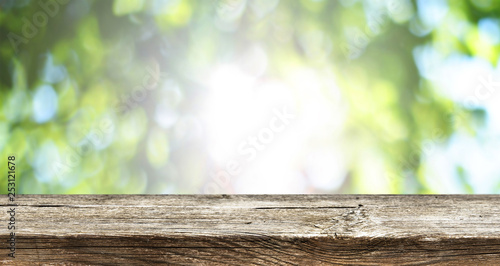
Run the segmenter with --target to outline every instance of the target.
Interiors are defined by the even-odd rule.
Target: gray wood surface
[[[37,263],[96,264],[138,264],[145,265],[153,263],[190,264],[326,265],[335,264],[367,265],[374,264],[441,264],[500,265],[500,196],[492,195],[240,195],[18,195],[16,199],[16,259],[8,257],[8,215],[7,196],[4,204],[0,204],[5,225],[0,226],[1,240],[5,248],[1,258],[2,263],[21,265]]]

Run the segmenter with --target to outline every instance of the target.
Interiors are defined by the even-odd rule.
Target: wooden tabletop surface
[[[21,265],[56,263],[95,265],[137,264],[146,265],[153,263],[177,264],[288,265],[326,265],[337,264],[364,265],[387,264],[441,264],[500,265],[500,196],[494,195],[17,195],[14,207],[9,205],[6,197],[5,204],[1,204],[4,225],[0,226],[1,242],[5,248],[1,258],[1,263]],[[10,232],[15,232],[15,258],[7,256]],[[11,208],[15,208],[15,230],[8,230]]]

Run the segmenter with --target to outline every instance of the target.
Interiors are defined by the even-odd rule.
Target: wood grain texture
[[[441,264],[500,265],[500,196],[490,195],[301,195],[19,195],[16,199],[16,259],[7,258],[8,221],[7,204],[1,205],[3,221],[0,232],[4,246],[1,262],[7,264],[97,264],[101,265],[166,263],[173,264],[203,264],[312,265],[348,264],[355,265],[392,264]]]

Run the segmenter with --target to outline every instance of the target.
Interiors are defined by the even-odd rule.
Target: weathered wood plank
[[[405,196],[391,195],[21,195],[16,198],[16,259],[8,258],[6,248],[1,259],[4,264],[55,263],[94,264],[141,264],[160,263],[183,264],[292,264],[350,264],[355,265],[383,263],[388,264],[500,264],[500,195],[409,195]],[[7,227],[9,205],[1,205],[4,224],[1,228],[2,243],[7,243],[9,231]]]

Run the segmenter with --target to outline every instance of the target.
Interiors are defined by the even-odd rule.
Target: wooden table
[[[492,195],[18,195],[16,199],[15,258],[7,257],[8,236],[9,205],[1,205],[4,224],[0,226],[3,250],[0,262],[17,265],[39,263],[98,264],[138,264],[145,265],[153,263],[194,264],[324,265],[335,264],[441,264],[500,265],[500,196]]]

